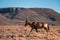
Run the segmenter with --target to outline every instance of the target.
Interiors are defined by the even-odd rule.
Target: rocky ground
[[[29,32],[31,29],[28,25],[27,27],[16,25],[6,25],[2,26],[4,25],[0,26],[0,40],[60,40],[60,27],[58,26],[50,26],[50,33],[49,31],[48,36],[45,30],[43,29],[37,29],[39,30],[38,34],[37,31],[36,33],[34,29],[28,37]]]

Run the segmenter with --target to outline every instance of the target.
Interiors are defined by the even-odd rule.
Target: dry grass
[[[48,35],[46,33],[44,29],[39,29],[39,32],[37,34],[34,29],[28,37],[27,34],[28,36],[30,29],[31,31],[31,28],[27,26],[28,27],[21,26],[15,25],[17,26],[6,25],[4,26],[0,26],[0,40],[48,40],[46,39],[51,40],[60,40],[60,27],[56,26],[53,27],[52,25],[50,28],[50,33],[49,31]],[[46,35],[47,35],[47,36],[46,36]],[[48,38],[47,37],[48,36]]]

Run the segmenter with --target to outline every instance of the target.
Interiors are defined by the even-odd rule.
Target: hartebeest
[[[29,20],[28,21],[26,17],[26,19],[25,26],[29,25],[32,29],[31,28],[30,34],[34,28],[35,29],[37,33],[38,31],[38,29],[43,28],[46,30],[47,33],[49,30],[49,24],[44,22],[33,22]]]

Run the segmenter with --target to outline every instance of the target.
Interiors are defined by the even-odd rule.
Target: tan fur
[[[46,23],[45,22],[44,27],[46,27],[47,29],[48,24]]]
[[[44,22],[33,22],[29,20],[26,19],[25,27],[26,26],[28,25],[32,28],[31,31],[34,29],[35,29],[37,33],[38,30],[36,29],[43,28],[47,31],[49,30],[49,26],[48,23]]]
[[[40,26],[44,25],[40,22],[39,25]]]

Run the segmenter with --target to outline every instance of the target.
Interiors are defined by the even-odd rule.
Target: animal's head
[[[27,27],[26,26],[31,24],[33,22],[30,20],[28,20],[28,15],[26,18],[25,25],[23,26]]]

